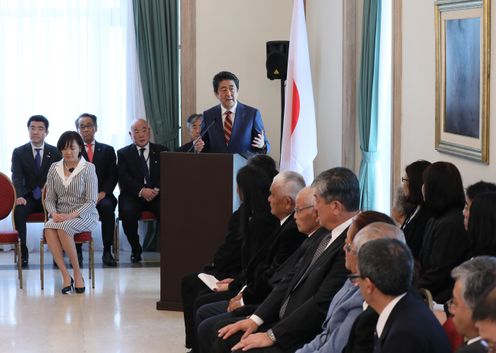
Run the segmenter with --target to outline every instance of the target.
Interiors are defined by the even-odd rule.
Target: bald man
[[[167,151],[167,148],[161,145],[150,142],[151,129],[147,121],[143,119],[138,119],[132,123],[129,133],[133,143],[117,151],[118,161],[118,171],[120,192],[119,199],[119,217],[122,222],[123,228],[132,249],[131,260],[132,263],[139,263],[141,259],[142,248],[139,242],[138,227],[138,220],[142,211],[151,211],[155,216],[158,221],[160,217],[160,199],[159,195],[160,177],[160,152]]]

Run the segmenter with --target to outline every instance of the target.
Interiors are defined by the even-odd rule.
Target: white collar
[[[389,302],[386,306],[382,311],[379,316],[376,327],[377,336],[380,337],[384,329],[386,323],[392,311],[396,305],[407,293],[407,292],[404,293],[396,297],[390,302]]]
[[[40,149],[41,151],[41,153],[44,149],[45,142],[44,144],[44,141],[40,147],[38,147],[34,146],[32,142],[30,142],[32,150],[35,154],[36,150],[36,149]]]
[[[280,225],[282,226],[287,219],[292,215],[290,214],[288,215],[281,220],[280,221]]]
[[[476,337],[475,337],[471,339],[469,339],[466,343],[466,345],[470,345],[477,342],[481,340],[481,338],[482,337],[478,336]]]
[[[332,229],[331,234],[332,232],[332,239],[334,239],[340,235],[346,228],[350,226],[353,221],[353,217],[349,218],[349,219]]]
[[[64,186],[67,188],[71,182],[74,177],[86,166],[87,162],[84,158],[80,158],[78,164],[73,171],[67,178],[64,173],[64,168],[63,159],[57,162],[55,167],[57,173],[61,179]]]
[[[146,153],[146,151],[149,151],[150,147],[150,143],[145,144],[147,145],[141,147],[135,144],[136,149],[137,147],[138,154],[142,148],[144,148]]]
[[[232,115],[235,115],[236,110],[238,102],[236,100],[236,102],[232,108],[228,109],[226,109],[221,103],[221,112],[223,118],[224,116],[227,111],[231,111]]]

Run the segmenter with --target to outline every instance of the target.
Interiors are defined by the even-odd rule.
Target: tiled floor
[[[95,289],[90,288],[86,260],[84,267],[84,273],[87,289],[85,294],[62,295],[60,291],[61,287],[61,278],[58,270],[53,268],[51,255],[45,252],[45,290],[41,292],[39,277],[39,255],[30,254],[30,269],[23,270],[24,282],[24,290],[18,288],[17,273],[13,264],[13,252],[1,252],[0,253],[0,352],[44,352],[50,353],[65,352],[77,353],[82,352],[155,352],[176,353],[185,352],[184,344],[184,328],[181,312],[156,311],[156,303],[159,298],[159,278],[158,253],[145,253],[143,265],[133,265],[129,263],[129,253],[121,253],[121,262],[117,268],[101,268],[101,253],[95,253],[96,262],[95,275],[96,282]]]

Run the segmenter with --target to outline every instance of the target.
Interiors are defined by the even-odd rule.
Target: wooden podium
[[[239,202],[236,191],[236,176],[238,169],[246,164],[246,160],[239,155],[223,154],[210,154],[178,153],[162,152],[160,158],[161,179],[160,200],[161,204],[160,227],[160,299],[157,303],[157,310],[182,310],[181,289],[182,278],[187,274],[193,272],[200,272],[205,264],[210,263],[216,250],[224,239],[231,214],[238,208]]]

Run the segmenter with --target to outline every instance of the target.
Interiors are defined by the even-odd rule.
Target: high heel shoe
[[[74,287],[76,293],[79,294],[83,294],[85,291],[85,286],[81,287]],[[83,284],[84,282],[84,277],[83,279]]]
[[[72,277],[71,276],[71,281],[70,285],[62,288],[61,291],[62,294],[66,294],[72,290],[74,283],[74,281]]]

